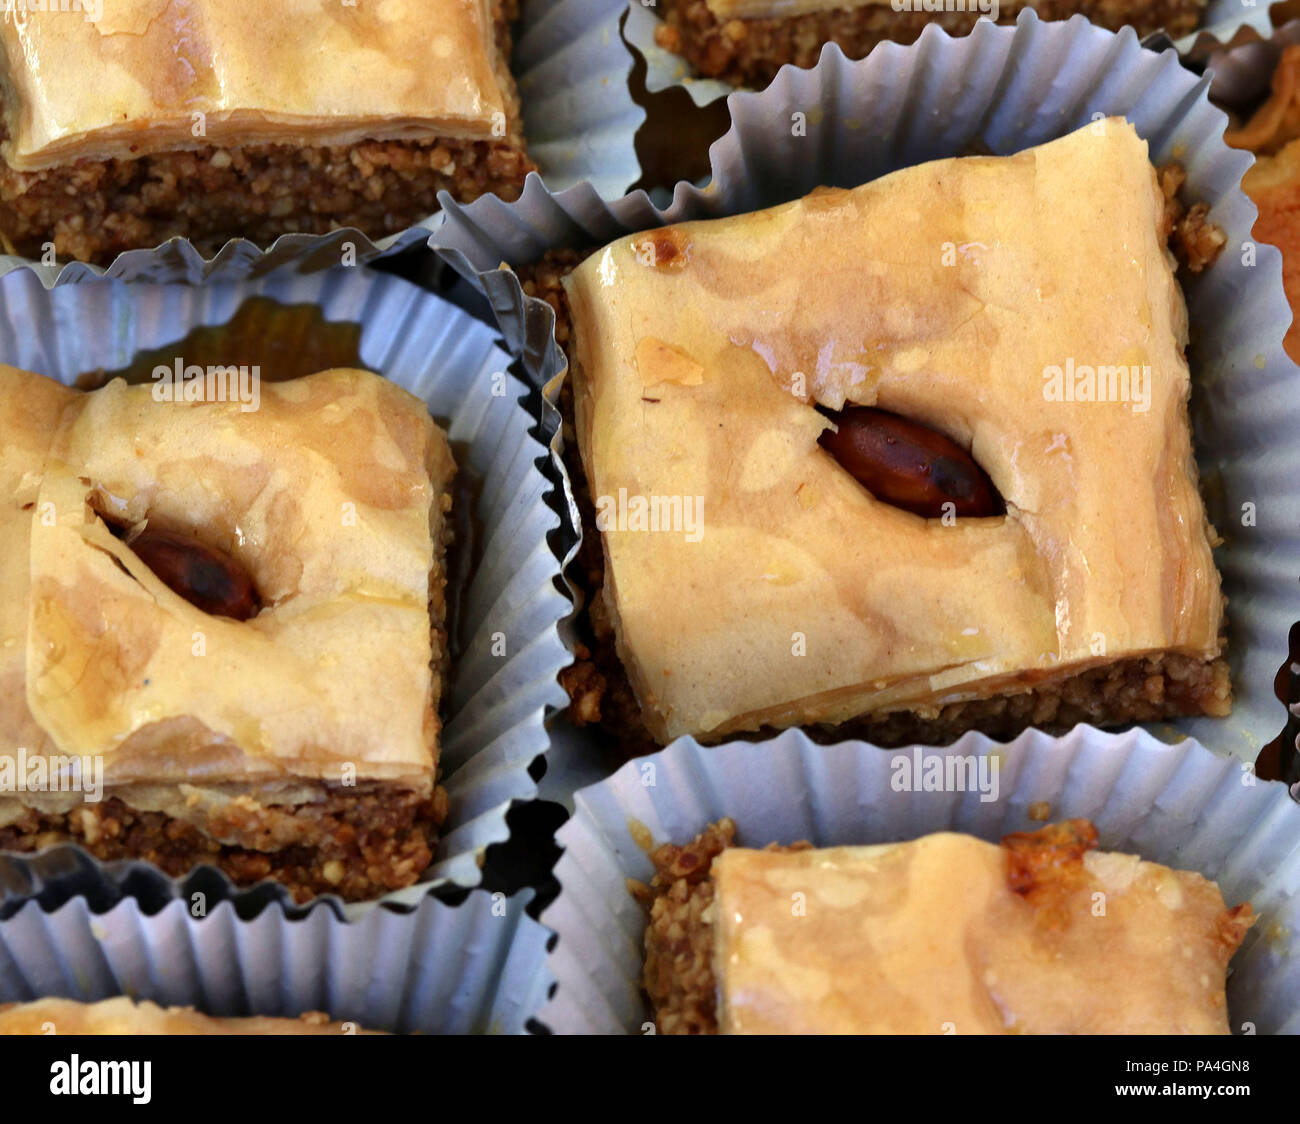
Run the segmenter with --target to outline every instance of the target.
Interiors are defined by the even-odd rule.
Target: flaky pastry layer
[[[1133,855],[1096,851],[1096,831],[1082,820],[1004,838],[1001,847],[952,832],[929,835],[908,843],[814,849],[807,842],[759,851],[733,847],[735,824],[725,819],[683,847],[667,845],[655,851],[645,981],[661,1032],[991,1034],[1042,1033],[1227,1033],[1225,967],[1254,920],[1249,904],[1226,909],[1217,885],[1195,873],[1174,870]]]
[[[434,786],[442,651],[433,651],[443,607],[442,552],[454,465],[446,439],[418,399],[368,371],[336,371],[261,387],[260,404],[156,401],[152,385],[130,387],[118,381],[87,395],[56,388],[49,380],[8,369],[0,373],[0,411],[22,442],[3,462],[0,508],[15,532],[0,549],[10,593],[4,600],[1,676],[25,690],[7,697],[1,754],[45,752],[102,760],[105,787],[193,785],[197,792],[235,783],[284,801],[285,780],[343,785],[382,780],[428,796]],[[179,531],[226,552],[251,575],[263,605],[249,621],[209,615],[168,588],[130,546],[130,531],[142,528]]]

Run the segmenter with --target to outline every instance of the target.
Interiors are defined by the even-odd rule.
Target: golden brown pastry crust
[[[0,484],[0,754],[23,744],[33,753],[50,753],[54,746],[29,711],[26,698],[26,638],[29,603],[31,523],[49,449],[64,410],[81,408],[82,396],[55,381],[0,365]]]
[[[71,838],[103,858],[142,858],[179,877],[199,862],[215,863],[241,884],[278,876],[299,900],[327,890],[358,899],[412,883],[431,860],[434,829],[446,815],[446,793],[435,787],[441,686],[445,672],[445,556],[453,463],[447,440],[419,399],[369,371],[338,370],[261,387],[259,401],[157,401],[155,384],[129,387],[119,380],[84,395],[36,375],[0,367],[0,421],[10,435],[0,457],[0,574],[6,583],[0,616],[0,768],[11,781],[32,767],[90,769],[96,792],[69,783],[0,795],[0,846],[26,851]],[[226,554],[253,577],[262,610],[248,621],[209,615],[169,588],[129,543],[141,526],[182,533]]]
[[[1225,970],[1249,923],[1223,925],[1226,909],[1217,885],[1194,873],[1173,870],[1132,856],[1076,848],[1040,834],[1033,843],[1049,854],[1032,885],[1011,878],[1013,850],[945,832],[905,844],[833,848],[782,854],[729,848],[714,862],[716,955],[722,1000],[719,1022],[722,1033],[1228,1034]]]
[[[248,20],[240,5],[208,0],[174,0],[140,37],[112,31],[116,24],[163,5],[161,0],[108,0],[114,14],[91,29],[77,13],[10,13],[0,30],[0,245],[10,253],[109,264],[119,253],[184,237],[207,257],[236,237],[267,248],[284,233],[323,235],[350,226],[376,240],[405,231],[438,211],[443,190],[464,203],[490,192],[515,200],[533,166],[526,154],[518,96],[509,65],[516,0],[401,0],[349,5],[325,0],[294,0]],[[167,30],[186,20],[189,30],[177,49]],[[101,100],[96,82],[101,72],[110,97]],[[6,81],[6,55],[18,59]],[[123,116],[102,120],[109,104]]]
[[[152,385],[129,387],[118,380],[86,396],[83,408],[57,435],[44,474],[31,531],[31,609],[28,631],[28,704],[64,753],[102,755],[114,785],[250,782],[291,777],[327,781],[386,780],[429,789],[437,731],[428,604],[436,534],[453,465],[446,440],[420,401],[378,375],[336,371],[262,387],[259,407],[247,413],[242,403],[159,403]],[[251,574],[265,606],[250,622],[211,617],[171,592],[103,521],[101,510],[125,528],[146,524],[191,532],[226,551]]]

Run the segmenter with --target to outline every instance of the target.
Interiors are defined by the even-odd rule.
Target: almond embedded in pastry
[[[130,549],[174,592],[207,614],[244,621],[256,615],[260,607],[260,599],[248,572],[226,553],[201,542],[195,536],[147,528],[129,539]]]
[[[262,387],[259,409],[245,413],[240,403],[157,403],[150,387],[113,382],[89,395],[75,420],[57,433],[36,502],[50,515],[32,522],[27,694],[32,712],[65,753],[105,755],[114,783],[178,783],[202,767],[209,782],[265,780],[289,770],[297,777],[340,782],[349,763],[360,778],[431,787],[434,741],[426,715],[435,709],[427,589],[435,555],[430,520],[452,472],[447,442],[420,401],[376,374],[335,371]],[[129,546],[112,533],[89,501],[100,493],[119,498],[123,522],[199,530],[250,573],[266,608],[247,622],[212,616],[173,593]],[[168,761],[149,742],[159,722],[194,719],[209,732],[210,744]]]
[[[936,431],[871,407],[855,406],[827,414],[834,426],[820,434],[819,443],[878,500],[928,518],[957,517],[985,518],[1003,514],[1005,510],[991,482],[969,452]]]

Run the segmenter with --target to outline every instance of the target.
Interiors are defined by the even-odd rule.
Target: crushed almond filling
[[[223,822],[209,825],[218,835],[233,831],[253,842],[259,831],[271,834],[278,816],[291,815],[300,842],[274,850],[222,844],[193,824],[160,812],[136,810],[115,797],[79,806],[64,814],[44,814],[25,808],[16,821],[0,830],[0,851],[30,853],[58,843],[74,842],[102,861],[137,860],[153,864],[172,877],[183,877],[199,865],[213,865],[241,887],[270,878],[284,886],[298,903],[329,892],[349,901],[370,899],[415,883],[432,860],[437,831],[448,815],[447,791],[438,785],[430,796],[380,787],[367,791],[334,792],[316,804],[263,808],[252,801],[230,803],[221,814]]]

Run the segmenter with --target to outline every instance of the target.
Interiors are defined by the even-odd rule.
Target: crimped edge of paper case
[[[452,808],[423,881],[368,902],[344,903],[327,894],[299,907],[272,881],[240,889],[210,866],[173,879],[137,859],[103,864],[66,842],[32,855],[0,854],[0,903],[43,894],[73,878],[91,896],[132,894],[133,887],[183,898],[196,889],[254,910],[273,900],[296,914],[324,903],[344,917],[356,917],[380,904],[412,907],[433,888],[478,885],[485,848],[510,837],[505,815],[515,801],[534,799],[538,790],[528,768],[549,751],[548,715],[568,702],[556,676],[573,658],[558,625],[571,611],[570,601],[555,587],[563,560],[548,542],[561,523],[548,501],[556,486],[536,465],[549,454],[524,403],[528,384],[509,373],[511,362],[491,328],[445,300],[401,279],[365,270],[340,269],[328,273],[292,274],[227,286],[129,286],[112,282],[47,290],[26,270],[0,278],[0,322],[25,328],[0,334],[0,360],[69,381],[81,372],[125,367],[137,352],[178,341],[196,325],[225,323],[246,298],[263,295],[286,305],[316,305],[328,320],[361,323],[361,360],[429,403],[432,414],[451,418],[450,439],[469,448],[457,467],[485,481],[475,500],[484,531],[484,556],[459,601],[464,640],[446,695],[440,758]],[[514,396],[492,396],[493,374],[506,373]],[[493,633],[506,636],[507,656],[493,656]]]
[[[559,937],[547,960],[558,987],[537,1018],[553,1033],[643,1033],[652,1028],[641,990],[645,912],[628,892],[627,879],[648,880],[654,868],[632,833],[660,842],[685,843],[711,822],[728,815],[738,823],[738,845],[754,847],[806,839],[818,846],[905,841],[940,830],[960,831],[994,842],[1006,833],[1042,828],[1044,812],[1052,822],[1081,816],[1097,824],[1101,849],[1129,853],[1217,880],[1229,905],[1249,899],[1259,917],[1234,959],[1228,989],[1232,1032],[1300,1034],[1300,957],[1293,955],[1300,922],[1300,811],[1282,783],[1257,781],[1248,765],[1212,753],[1193,739],[1167,746],[1139,729],[1112,735],[1082,725],[1059,739],[1031,730],[1005,745],[974,733],[943,749],[911,747],[885,750],[858,741],[818,746],[797,730],[762,744],[730,743],[708,748],[683,738],[656,755],[632,760],[610,778],[576,793],[574,815],[556,834],[563,853],[554,871],[561,892],[540,918]],[[998,799],[982,802],[979,792],[893,791],[894,759],[915,754],[927,759],[960,756],[997,760]]]
[[[696,106],[704,107],[736,91],[737,87],[726,81],[694,75],[687,59],[657,46],[654,29],[663,22],[654,11],[636,0],[627,0],[629,12],[625,28],[627,43],[647,62],[646,89],[653,95],[678,86],[685,89]],[[1200,27],[1175,41],[1159,30],[1149,33],[1144,39],[1171,44],[1188,62],[1201,62],[1217,50],[1270,38],[1275,29],[1269,3],[1248,4],[1240,0],[1209,0]]]
[[[57,996],[89,1003],[120,995],[168,1006],[192,1006],[215,1017],[272,1016],[291,1018],[316,1010],[368,1030],[425,1034],[526,1033],[552,982],[545,957],[549,933],[526,913],[532,891],[507,896],[474,889],[457,906],[426,897],[409,914],[377,909],[351,925],[324,909],[294,920],[267,910],[250,920],[229,900],[196,914],[198,903],[172,900],[153,912],[131,897],[99,913],[78,895],[53,906],[30,900],[0,923],[0,1004]]]

